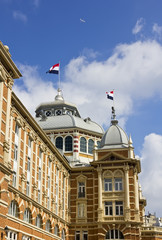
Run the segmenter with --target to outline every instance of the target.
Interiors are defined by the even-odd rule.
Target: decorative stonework
[[[28,133],[30,139],[33,141],[34,141],[35,137],[36,137],[34,133],[31,131],[30,133],[29,131],[29,135]]]
[[[6,74],[4,69],[1,63],[0,65],[0,81],[4,82],[6,78]]]
[[[23,122],[21,118],[19,116],[15,118],[15,120],[19,127],[22,127],[23,126]]]
[[[35,182],[33,185],[33,190],[36,191],[37,189],[37,184]]]
[[[25,179],[25,174],[23,172],[21,175],[21,181],[23,181],[24,183]]]
[[[10,147],[9,143],[5,140],[3,143],[3,148],[4,152],[7,152],[8,154]]]
[[[12,87],[14,83],[14,81],[11,77],[7,77],[7,83],[10,90],[12,90]]]

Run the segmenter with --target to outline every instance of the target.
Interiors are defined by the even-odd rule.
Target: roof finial
[[[55,98],[56,101],[64,101],[64,99],[62,95],[62,91],[59,87],[57,91],[58,93]]]
[[[112,117],[111,117],[114,121],[116,119],[115,110],[114,106],[112,106]]]
[[[112,114],[111,118],[112,120],[111,121],[112,125],[117,125],[118,124],[118,120],[116,120],[116,118],[115,109],[113,105],[112,108]]]

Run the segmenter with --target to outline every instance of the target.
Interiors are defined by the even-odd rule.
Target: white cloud
[[[71,60],[65,68],[65,73],[64,82],[62,82],[63,93],[66,100],[75,103],[79,108],[83,117],[91,117],[92,119],[100,124],[108,126],[110,122],[110,118],[112,101],[106,99],[106,92],[115,89],[115,105],[117,116],[120,121],[120,125],[123,127],[127,119],[133,111],[134,103],[138,101],[141,103],[143,99],[148,99],[156,95],[156,99],[158,95],[162,97],[162,70],[161,66],[162,58],[162,46],[155,41],[139,42],[141,41],[130,44],[122,44],[116,47],[112,55],[105,62],[93,60],[89,61],[86,57],[82,56]],[[25,104],[29,110],[33,112],[35,106],[41,102],[46,101],[53,101],[56,91],[47,80],[43,81],[38,74],[37,69],[29,66],[25,67],[21,66],[20,69],[23,75],[23,83],[25,87],[22,95],[20,87],[15,84],[15,89],[19,92],[18,96],[24,97],[30,99]],[[45,87],[37,89],[40,84]],[[48,91],[52,92],[47,96],[46,92]],[[50,90],[47,88],[50,84]],[[34,83],[35,85],[31,88]]]
[[[86,58],[82,56],[75,59],[72,59],[65,69],[65,74],[66,83],[63,84],[65,91],[66,98],[78,104],[84,115],[90,112],[95,120],[101,124],[108,124],[107,116],[112,103],[110,100],[106,100],[106,96],[105,92],[115,89],[115,104],[118,116],[127,118],[132,113],[134,102],[153,97],[156,93],[162,96],[162,70],[161,66],[162,58],[162,46],[154,41],[148,41],[144,42],[137,42],[130,44],[122,44],[116,47],[112,56],[103,62],[98,62],[94,60],[89,62]],[[89,111],[95,107],[95,111]]]
[[[152,133],[145,137],[142,152],[141,151],[142,157],[142,173],[140,177],[142,186],[142,189],[144,197],[146,197],[147,201],[147,206],[146,210],[150,211],[152,213],[156,212],[156,213],[158,217],[162,216],[162,212],[161,203],[160,199],[162,198],[162,153],[161,149],[162,143],[162,136],[154,133]]]
[[[156,22],[153,26],[152,31],[153,29],[153,32],[157,34],[159,38],[162,38],[162,26],[159,26]]]
[[[35,111],[37,106],[41,103],[44,102],[48,102],[54,100],[54,98],[56,94],[56,90],[53,86],[51,82],[45,81],[42,80],[38,73],[38,69],[39,68],[26,65],[18,64],[18,68],[19,68],[23,76],[24,77],[18,81],[22,81],[21,84],[15,82],[13,89],[13,90],[21,100],[25,106],[30,112],[33,116],[35,115]]]
[[[133,34],[137,34],[137,33],[141,32],[142,28],[143,29],[145,22],[146,21],[142,18],[138,19],[132,31]]]
[[[14,19],[19,20],[23,22],[27,22],[27,16],[23,13],[19,11],[13,11],[13,15]]]
[[[89,60],[87,57],[83,56],[73,59],[69,63],[65,68],[65,75],[62,84],[63,94],[66,101],[74,103],[78,106],[82,117],[88,117],[100,124],[108,126],[110,122],[110,118],[112,102],[111,100],[106,99],[106,92],[115,89],[115,107],[120,126],[124,126],[127,120],[132,113],[135,102],[139,101],[142,105],[143,100],[151,98],[155,96],[158,101],[162,96],[162,69],[161,65],[162,61],[162,46],[155,41],[139,41],[129,44],[122,44],[117,46],[114,50],[113,54],[104,61],[98,61],[94,59]],[[162,154],[161,150],[162,142],[162,136],[154,134],[149,134],[145,139],[142,152],[142,170],[141,181],[144,194],[148,201],[148,210],[153,212],[155,211],[162,216],[161,205],[159,208],[159,198],[158,194],[162,194],[162,160]],[[18,67],[24,77],[16,82],[15,80],[14,90],[26,107],[33,115],[36,108],[40,103],[53,101],[56,94],[56,90],[52,83],[47,80],[43,80],[39,75],[38,67],[34,67],[25,65],[19,65]],[[20,85],[18,81],[23,81]]]

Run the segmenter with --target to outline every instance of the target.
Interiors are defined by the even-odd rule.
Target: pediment
[[[101,162],[114,161],[124,160],[127,158],[123,157],[123,155],[117,153],[111,152],[110,152],[108,153],[107,154],[103,156],[99,159],[97,161]]]

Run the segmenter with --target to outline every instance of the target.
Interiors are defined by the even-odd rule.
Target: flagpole
[[[113,88],[114,97],[113,95],[113,106],[115,110],[115,93]]]
[[[59,88],[61,88],[60,79],[60,60],[59,62],[59,77],[58,75],[59,81]]]

